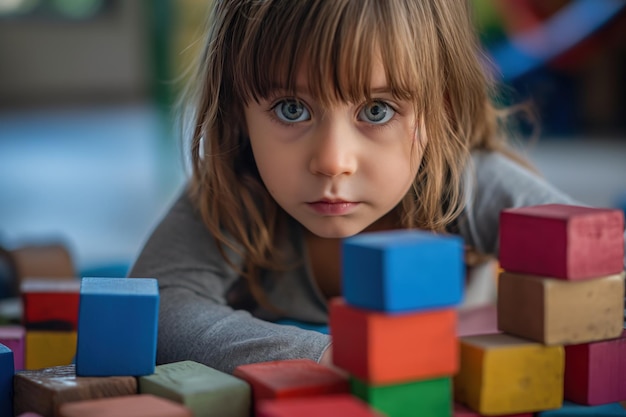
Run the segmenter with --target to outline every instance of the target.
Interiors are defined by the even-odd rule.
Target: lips
[[[311,202],[306,204],[310,207],[316,212],[320,214],[327,215],[343,215],[348,214],[355,210],[360,203],[342,200],[336,200],[322,199],[322,200]]]

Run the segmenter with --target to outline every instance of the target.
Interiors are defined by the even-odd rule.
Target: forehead
[[[310,64],[308,61],[304,61],[295,71],[295,90],[310,92],[316,90],[311,84],[315,83],[319,78],[322,71],[318,66]],[[388,89],[388,84],[386,71],[379,57],[375,57],[369,64],[369,77],[363,80],[364,85],[360,86],[363,90],[381,90]],[[329,89],[338,89],[337,81],[329,77],[325,85]],[[350,72],[350,68],[347,68],[340,72],[347,79],[355,79]],[[290,86],[277,82],[279,88],[288,90]],[[313,72],[320,71],[317,73]]]

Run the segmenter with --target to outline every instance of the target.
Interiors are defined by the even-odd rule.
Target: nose
[[[313,149],[310,160],[310,170],[313,174],[330,177],[334,177],[353,174],[357,168],[357,149],[355,145],[359,142],[355,140],[358,133],[351,128],[349,122],[329,118],[325,118],[316,129],[316,131],[313,136]]]

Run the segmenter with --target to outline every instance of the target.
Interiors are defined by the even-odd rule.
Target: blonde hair
[[[260,296],[255,275],[261,268],[281,268],[281,260],[277,251],[277,235],[287,216],[267,192],[257,171],[242,117],[244,106],[251,101],[267,97],[278,84],[291,91],[295,90],[295,76],[299,70],[307,70],[310,93],[323,104],[340,101],[361,102],[370,96],[370,75],[373,57],[381,56],[389,87],[395,97],[412,101],[422,127],[428,139],[423,158],[412,188],[399,206],[403,227],[444,231],[463,210],[462,175],[471,150],[480,148],[501,151],[515,157],[501,139],[498,112],[492,103],[494,84],[487,76],[481,62],[484,58],[474,31],[468,1],[456,0],[217,0],[212,8],[205,48],[189,91],[195,112],[193,117],[191,194],[207,227],[217,240],[223,255],[227,246],[245,259],[243,274],[247,277],[256,296]]]

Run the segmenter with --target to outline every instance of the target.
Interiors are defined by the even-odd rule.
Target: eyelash
[[[266,111],[270,117],[271,120],[285,127],[297,127],[298,123],[287,123],[277,117],[275,113],[276,108],[284,101],[289,100],[293,100],[301,102],[307,109],[312,116],[313,114],[309,105],[302,100],[295,97],[282,97],[277,99],[273,99],[272,103]],[[357,115],[358,115],[366,104],[376,101],[383,103],[388,106],[394,112],[394,116],[384,124],[366,123],[368,129],[379,130],[383,130],[389,127],[396,122],[396,115],[403,115],[398,111],[397,107],[386,101],[381,99],[373,99],[366,102],[358,108]]]

